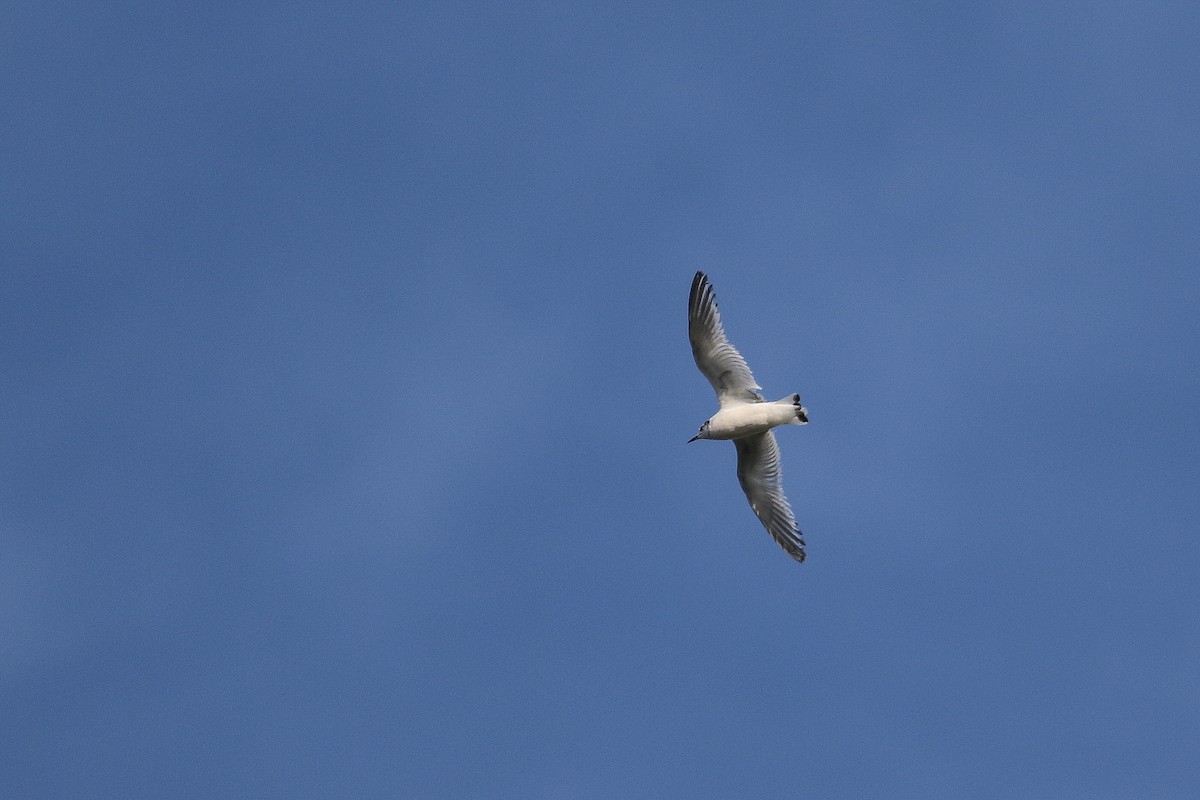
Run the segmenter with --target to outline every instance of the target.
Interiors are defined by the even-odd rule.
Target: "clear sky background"
[[[7,6],[0,32],[0,713],[0,794],[5,797],[724,798],[1185,798],[1200,790],[1200,14],[1195,3],[987,3],[533,4],[50,2]],[[810,548],[807,564],[794,564],[757,523],[738,487],[729,443],[685,443],[716,405],[686,343],[686,295],[695,269],[711,274],[729,333],[771,398],[801,392],[812,424],[780,431],[786,489]]]

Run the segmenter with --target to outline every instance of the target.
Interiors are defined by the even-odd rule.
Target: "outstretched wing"
[[[737,473],[739,481],[753,510],[767,530],[780,546],[799,563],[805,560],[805,544],[782,488],[779,450],[775,437],[770,430],[762,434],[733,440],[738,456]]]
[[[692,283],[689,299],[689,337],[695,361],[716,392],[720,406],[759,402],[763,399],[756,390],[760,389],[744,359],[728,340],[722,326],[713,288],[704,272],[697,272]]]

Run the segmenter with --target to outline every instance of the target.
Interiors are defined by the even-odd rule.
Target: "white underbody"
[[[709,419],[708,438],[723,440],[737,439],[762,433],[776,426],[797,422],[795,406],[789,403],[762,402],[733,405],[723,408]]]

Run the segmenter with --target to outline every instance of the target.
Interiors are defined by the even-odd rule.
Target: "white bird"
[[[689,336],[695,361],[716,392],[720,408],[689,442],[699,439],[733,440],[738,456],[737,476],[755,514],[777,543],[799,563],[805,560],[805,544],[782,488],[779,450],[772,428],[786,424],[808,424],[807,411],[801,404],[798,393],[773,402],[765,402],[746,362],[727,338],[721,323],[713,288],[704,272],[696,272],[688,299]]]

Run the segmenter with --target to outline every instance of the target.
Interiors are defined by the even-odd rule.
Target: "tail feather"
[[[786,404],[794,406],[795,412],[795,419],[791,421],[791,424],[798,424],[802,425],[808,423],[807,410],[801,403],[800,394],[796,393],[774,402],[778,404]]]

